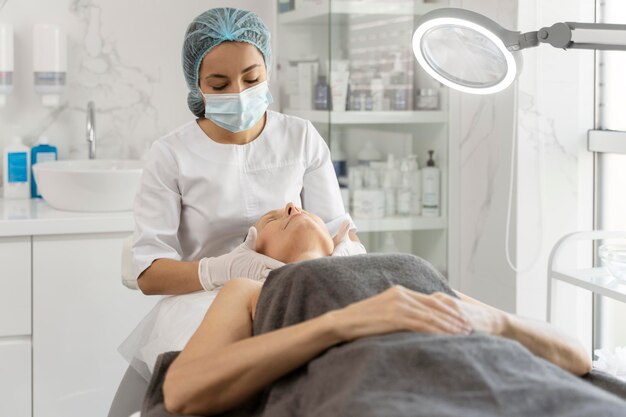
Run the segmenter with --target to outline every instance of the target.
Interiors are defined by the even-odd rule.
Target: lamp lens
[[[508,70],[506,58],[496,44],[484,34],[470,28],[449,24],[434,27],[426,31],[421,40],[421,48],[424,57],[432,69],[451,82],[473,88],[486,88],[496,85],[502,81],[506,75]]]

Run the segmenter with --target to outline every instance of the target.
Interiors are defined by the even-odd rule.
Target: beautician
[[[215,8],[200,14],[188,27],[183,44],[182,63],[188,89],[188,107],[197,118],[154,142],[149,153],[134,208],[136,226],[133,247],[133,265],[139,288],[146,294],[181,294],[212,289],[235,277],[264,278],[273,269],[283,264],[255,251],[256,231],[252,225],[265,212],[291,201],[322,218],[331,234],[351,232],[337,249],[342,254],[364,253],[364,249],[353,232],[354,224],[344,208],[328,148],[319,134],[309,121],[266,110],[272,99],[268,86],[271,64],[270,32],[258,16],[252,12],[230,8]]]

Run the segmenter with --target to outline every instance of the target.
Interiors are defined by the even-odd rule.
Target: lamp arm
[[[615,50],[626,51],[626,25],[618,24],[588,23],[566,22],[560,22],[548,27],[544,27],[537,32],[539,42],[543,43],[547,43],[557,48],[568,49]]]
[[[538,31],[534,31],[530,32],[523,33],[517,32],[518,36],[515,49],[509,47],[510,50],[520,50],[538,46],[539,42],[538,35]]]

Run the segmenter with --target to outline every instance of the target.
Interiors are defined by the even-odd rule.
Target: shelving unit
[[[410,41],[416,19],[428,12],[448,5],[448,1],[399,0],[295,0],[295,10],[278,14],[278,56],[282,112],[310,121],[328,144],[331,151],[343,152],[349,169],[359,164],[358,154],[369,143],[380,152],[383,159],[395,156],[399,169],[403,158],[416,154],[420,168],[425,168],[429,150],[433,150],[437,166],[441,170],[439,217],[397,216],[374,219],[353,217],[367,251],[375,252],[392,250],[416,254],[430,262],[442,271],[449,270],[448,263],[448,102],[447,90],[434,81],[419,66],[414,58]],[[316,82],[319,75],[325,76],[330,89],[335,88],[333,70],[337,74],[349,71],[349,91],[345,108],[360,108],[364,110],[313,110]],[[418,110],[416,92],[424,88],[436,89],[439,95],[439,110]],[[378,91],[377,96],[380,101],[376,102],[372,91]],[[353,97],[359,97],[361,101],[357,107]],[[406,95],[396,95],[397,91],[406,90]],[[353,214],[354,201],[347,209]],[[332,102],[343,102],[334,95]],[[366,103],[369,97],[371,106]]]
[[[353,219],[357,227],[359,232],[376,232],[399,231],[403,231],[408,230],[412,231],[423,230],[434,230],[445,229],[447,226],[447,222],[445,218],[437,217],[424,217],[420,216],[406,217],[401,217],[391,217],[376,219],[369,219],[355,218]]]
[[[284,109],[284,113],[303,118],[316,123],[349,124],[414,124],[447,123],[447,113],[443,111],[430,111],[426,110],[420,111],[340,111],[308,110],[300,110]]]
[[[595,230],[597,231],[576,232],[566,235],[559,240],[552,249],[548,262],[547,287],[547,305],[546,318],[549,323],[552,319],[554,307],[556,299],[554,281],[559,280],[604,296],[626,303],[626,284],[613,277],[605,267],[601,267],[577,269],[565,269],[558,266],[559,257],[565,247],[573,242],[602,240],[613,239],[626,239],[626,232],[616,231],[607,231]]]
[[[563,281],[588,290],[598,294],[612,298],[626,303],[626,284],[613,277],[605,267],[592,268],[575,270],[558,270],[552,271],[552,278]]]
[[[420,0],[416,0],[412,2],[376,1],[330,1],[326,0],[315,6],[304,6],[299,9],[297,4],[295,10],[279,14],[278,19],[280,24],[322,24],[327,23],[329,14],[333,16],[334,22],[340,24],[352,14],[365,15],[393,15],[404,16],[412,14],[422,14],[440,7],[440,5],[429,3],[425,3]]]

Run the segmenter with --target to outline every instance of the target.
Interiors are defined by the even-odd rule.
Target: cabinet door
[[[30,340],[16,340],[17,338],[10,339],[0,339],[0,416],[23,417],[31,417],[31,347]]]
[[[0,337],[7,336],[29,335],[31,331],[31,249],[30,236],[26,237],[20,237],[0,238]]]
[[[155,303],[156,299],[124,287],[121,281],[121,249],[125,234],[113,234],[52,236],[33,237],[33,397],[34,417],[65,417],[106,416],[127,364],[117,351],[118,347]]]

